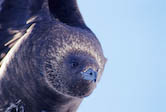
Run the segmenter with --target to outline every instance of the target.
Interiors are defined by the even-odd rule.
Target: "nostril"
[[[90,75],[93,75],[92,71],[91,73],[90,71]]]

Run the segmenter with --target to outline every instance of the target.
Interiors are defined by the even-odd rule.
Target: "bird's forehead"
[[[51,54],[56,56],[57,60],[62,60],[62,57],[66,57],[65,56],[72,52],[74,53],[78,53],[82,52],[86,54],[89,54],[89,56],[93,57],[96,61],[100,67],[104,66],[105,60],[101,46],[98,40],[94,34],[87,30],[87,31],[81,29],[69,28],[64,27],[64,25],[60,24],[59,24],[51,30],[55,31],[54,32],[50,31],[51,37],[54,42],[53,41],[54,45],[50,43],[51,47],[50,52]],[[56,30],[60,27],[61,28],[60,32],[59,30]],[[53,46],[56,45],[56,48]],[[57,56],[57,55],[61,55],[62,56]],[[63,31],[61,31],[62,30],[63,28]]]

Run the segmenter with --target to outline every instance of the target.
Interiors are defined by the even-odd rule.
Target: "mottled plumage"
[[[34,0],[4,0],[1,5],[0,16],[0,52],[2,61],[0,71],[0,112],[12,112],[12,109],[19,112],[76,112],[77,109],[83,98],[91,94],[99,80],[103,71],[106,60],[104,57],[101,46],[98,40],[91,30],[86,26],[79,11],[75,0]]]

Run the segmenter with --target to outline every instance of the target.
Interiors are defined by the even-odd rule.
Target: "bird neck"
[[[24,111],[39,112],[76,112],[77,109],[82,101],[82,99],[80,98],[76,98],[63,95],[49,89],[47,88],[49,87],[44,88],[43,86],[42,90],[40,87],[40,90],[36,90],[39,92],[36,95],[33,93],[35,95],[34,99],[26,102],[25,102],[26,104],[27,102],[29,103],[24,105],[29,105],[29,107]],[[33,101],[35,102],[32,102]]]
[[[36,75],[40,76],[40,73],[37,71],[32,72],[32,71],[28,73],[28,71],[23,75],[27,76],[22,78],[20,75],[21,73],[18,71],[13,69],[12,71],[11,69],[15,66],[17,65],[13,65],[13,67],[11,64],[7,67],[11,70],[9,71],[8,68],[6,74],[5,72],[5,77],[3,77],[1,78],[0,87],[0,112],[3,108],[3,111],[11,112],[6,110],[13,110],[13,111],[18,109],[19,111],[20,112],[24,111],[29,112],[76,112],[76,111],[83,99],[64,95],[60,93],[48,86],[44,80],[44,78],[36,77],[34,76]],[[35,77],[33,78],[28,76],[30,76],[31,75]],[[13,72],[11,74],[10,71],[11,71]],[[36,80],[39,79],[40,81]],[[19,67],[19,65],[16,66]]]

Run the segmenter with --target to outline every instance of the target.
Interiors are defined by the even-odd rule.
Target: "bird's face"
[[[62,60],[55,64],[55,63],[50,64],[46,63],[45,65],[46,73],[46,79],[49,84],[57,91],[63,94],[75,97],[84,97],[90,95],[90,94],[94,89],[96,87],[97,81],[101,74],[97,71],[99,71],[99,66],[97,62],[93,57],[88,54],[84,52],[76,51],[72,52],[70,52],[66,55],[64,56]]]
[[[83,34],[71,34],[77,36],[70,36],[72,35],[67,36],[66,35],[58,34],[62,37],[58,38],[51,37],[53,41],[50,41],[49,44],[47,43],[45,48],[48,48],[41,52],[42,56],[43,54],[44,60],[42,66],[44,73],[45,78],[50,87],[54,89],[55,91],[65,95],[81,98],[90,95],[96,86],[96,85],[100,78],[103,70],[104,69],[105,59],[99,43],[96,38],[88,37],[89,36],[84,36],[84,31]]]

